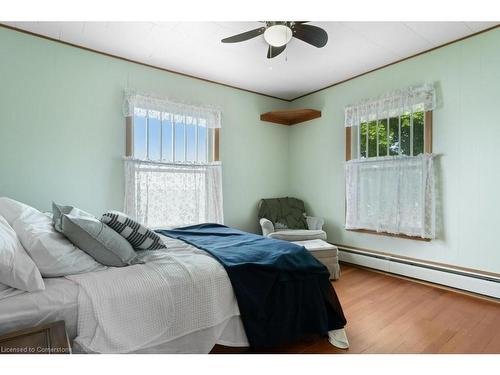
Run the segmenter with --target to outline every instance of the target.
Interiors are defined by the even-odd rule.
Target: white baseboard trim
[[[458,289],[490,297],[500,298],[500,279],[494,277],[442,266],[432,265],[422,262],[412,261],[394,256],[371,253],[350,248],[343,248],[339,246],[339,260],[345,262],[399,275],[421,280]]]

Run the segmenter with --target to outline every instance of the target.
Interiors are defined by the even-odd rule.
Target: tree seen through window
[[[423,111],[407,113],[398,117],[393,117],[360,123],[359,134],[360,158],[366,158],[401,155],[416,156],[424,152],[424,140],[425,114]]]

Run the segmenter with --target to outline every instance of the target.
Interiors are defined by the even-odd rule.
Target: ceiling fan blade
[[[232,43],[245,41],[251,39],[260,35],[264,33],[265,29],[265,27],[262,27],[252,30],[239,34],[226,38],[222,39],[221,42],[226,43]]]
[[[270,45],[268,49],[267,58],[273,58],[277,56],[285,50],[286,46],[286,44],[280,47],[274,47]]]
[[[319,48],[324,47],[327,43],[328,39],[328,35],[325,30],[316,26],[304,24],[296,24],[293,30],[293,35],[294,37],[314,46]]]

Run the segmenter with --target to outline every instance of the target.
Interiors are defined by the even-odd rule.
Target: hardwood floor
[[[500,353],[500,303],[383,274],[343,264],[341,278],[333,283],[343,307],[348,322],[346,329],[350,344],[350,350],[343,350],[335,348],[324,338],[305,340],[290,346],[277,348],[266,353],[332,353],[344,354],[367,353]],[[247,349],[239,349],[216,346],[212,353],[234,353],[253,352]]]

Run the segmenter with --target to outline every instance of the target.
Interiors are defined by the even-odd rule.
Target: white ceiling
[[[241,43],[223,44],[220,39],[259,27],[259,22],[37,22],[6,22],[6,24],[39,34],[111,54],[202,78],[285,99],[291,99],[401,59],[485,29],[494,26],[497,22],[311,22],[311,24],[324,28],[328,33],[330,39],[324,48],[319,49],[293,38],[285,52],[273,59],[266,59],[267,45],[262,36]]]

